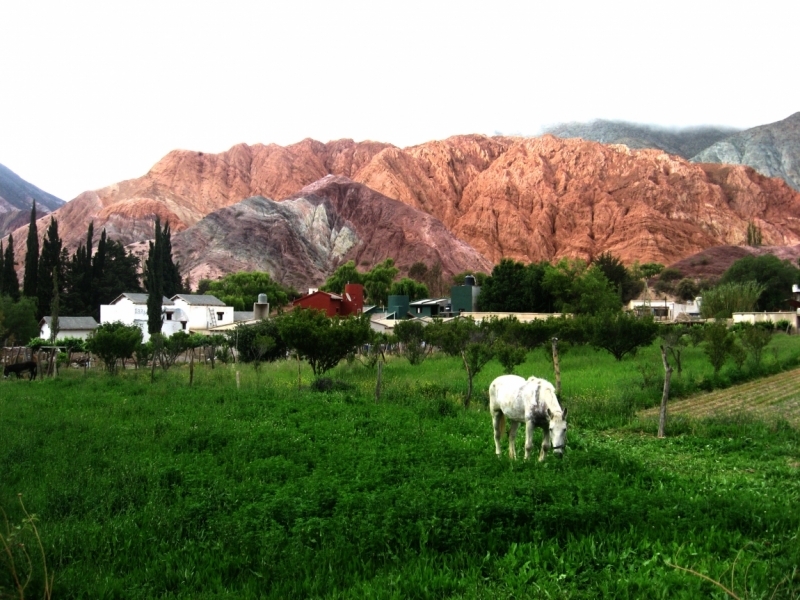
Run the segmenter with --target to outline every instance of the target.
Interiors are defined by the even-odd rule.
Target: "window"
[[[172,319],[173,313],[171,312],[167,312],[166,315],[166,320],[171,321]]]
[[[222,312],[217,312],[217,320],[222,320],[224,317],[224,313]]]

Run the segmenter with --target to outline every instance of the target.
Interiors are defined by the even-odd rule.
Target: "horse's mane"
[[[550,392],[549,394],[540,394],[541,400],[549,410],[555,414],[563,415],[563,409],[558,400],[555,389],[552,383],[544,379],[533,376],[527,379],[530,381],[538,381],[542,391],[546,390]]]

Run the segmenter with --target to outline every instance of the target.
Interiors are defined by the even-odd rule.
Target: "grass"
[[[381,403],[374,402],[375,373],[357,363],[341,365],[331,374],[351,387],[325,393],[297,389],[297,363],[242,367],[240,389],[231,367],[196,369],[192,388],[185,369],[173,369],[149,385],[149,372],[128,371],[117,377],[63,370],[57,380],[0,383],[0,502],[13,522],[21,522],[16,493],[38,517],[38,527],[53,580],[55,598],[210,598],[215,597],[404,598],[551,598],[728,597],[718,586],[670,565],[692,569],[749,598],[792,598],[800,592],[800,525],[798,472],[800,433],[786,422],[763,418],[671,419],[666,440],[655,440],[653,424],[631,418],[637,410],[659,403],[661,374],[643,375],[641,365],[661,361],[655,346],[622,363],[588,349],[574,348],[561,356],[565,402],[570,408],[569,446],[565,460],[514,462],[495,458],[489,414],[480,402],[466,412],[460,405],[467,383],[458,360],[433,357],[417,368],[395,358],[384,368]],[[688,393],[706,387],[713,377],[700,352],[689,349],[678,391]],[[797,343],[785,335],[775,339],[778,355],[766,354],[764,371],[782,369],[796,361]],[[552,369],[542,352],[533,352],[518,373],[551,377]],[[479,401],[501,369],[492,363],[475,378]],[[713,386],[748,378],[728,367]],[[44,581],[33,580],[26,597],[41,597]],[[311,384],[310,369],[302,368],[303,385]],[[0,591],[9,588],[0,570]]]

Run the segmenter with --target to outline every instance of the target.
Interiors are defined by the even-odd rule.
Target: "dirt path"
[[[698,395],[688,398],[670,402],[668,406],[668,415],[682,415],[699,418],[715,415],[731,415],[743,412],[751,412],[764,419],[770,420],[780,418],[785,419],[795,427],[800,427],[800,368],[726,389]],[[655,407],[639,413],[640,418],[657,418],[659,409]]]

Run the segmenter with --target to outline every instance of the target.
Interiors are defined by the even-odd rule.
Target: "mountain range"
[[[44,191],[24,180],[8,168],[0,164],[0,236],[4,236],[15,229],[29,223],[31,207],[35,200],[37,207],[37,215],[41,216],[49,213],[64,205],[64,201]]]
[[[780,143],[785,176],[789,177],[796,144],[795,115],[789,118],[789,134],[766,133],[781,123],[736,133],[712,127],[647,137],[647,129],[605,123],[603,131],[626,136],[631,145],[617,143],[622,137],[607,136],[607,144],[580,138],[462,135],[401,149],[388,143],[342,140],[324,143],[308,139],[290,146],[241,144],[216,155],[177,149],[164,157],[144,176],[80,195],[55,211],[66,247],[73,250],[83,239],[89,219],[140,254],[144,252],[156,217],[171,224],[176,255],[193,282],[235,270],[260,269],[297,288],[320,284],[340,263],[351,259],[364,268],[391,256],[404,273],[415,261],[440,262],[446,275],[472,269],[488,271],[502,256],[528,261],[594,257],[608,250],[625,261],[673,263],[711,247],[743,244],[749,222],[761,228],[764,245],[785,246],[800,244],[800,194],[781,178],[764,176],[749,166],[690,161],[686,158],[699,146],[746,148],[748,144]],[[25,225],[14,236],[18,264],[24,255]],[[46,216],[37,223],[42,235],[50,220]],[[635,149],[658,143],[665,148]],[[758,154],[752,149],[741,154],[744,158]]]

